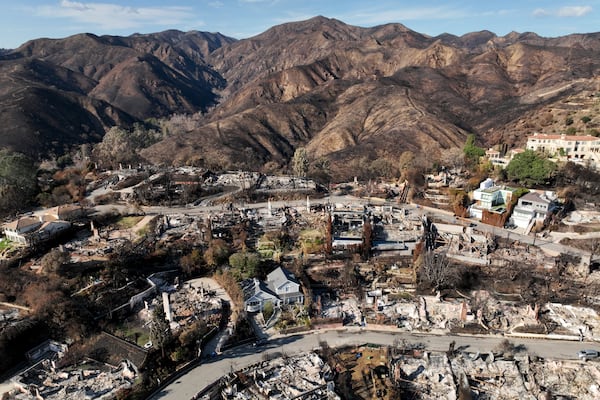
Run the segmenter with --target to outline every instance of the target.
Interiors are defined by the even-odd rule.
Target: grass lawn
[[[140,221],[143,219],[143,216],[128,216],[120,219],[116,224],[119,229],[129,229],[133,227]]]
[[[143,327],[138,320],[134,321],[126,321],[119,326],[115,331],[114,334],[119,337],[136,344],[141,347],[142,347],[150,340],[149,329]]]
[[[303,252],[309,254],[313,254],[321,251],[324,241],[324,236],[322,232],[316,229],[312,229],[308,230],[303,230],[300,234],[299,241]]]
[[[3,251],[12,247],[12,243],[6,239],[1,239],[0,242],[0,252],[4,252]]]
[[[300,240],[308,240],[315,241],[313,240],[323,239],[323,234],[320,230],[316,229],[307,229],[300,232]]]

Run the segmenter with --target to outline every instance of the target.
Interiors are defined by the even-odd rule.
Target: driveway
[[[230,330],[237,319],[239,311],[224,288],[217,283],[214,279],[206,277],[202,278],[199,278],[188,281],[194,288],[202,288],[206,291],[214,291],[216,297],[229,304],[231,308],[231,313],[227,329],[220,330],[218,334],[205,345],[203,352],[205,354],[220,353],[220,348],[226,341],[229,335]]]

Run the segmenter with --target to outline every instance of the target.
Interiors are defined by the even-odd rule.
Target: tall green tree
[[[387,159],[382,157],[374,160],[371,162],[370,167],[371,176],[374,178],[382,177],[385,178],[391,178],[395,172],[392,163]]]
[[[532,150],[527,150],[519,154],[515,155],[508,165],[506,171],[508,179],[519,182],[526,185],[536,185],[543,184],[549,179],[556,168],[556,164],[546,158],[542,155]]]
[[[138,151],[155,143],[162,138],[162,134],[153,128],[150,128],[140,123],[136,123],[130,131],[116,126],[109,129],[105,134],[102,141],[94,146],[93,153],[94,158],[100,165],[109,165],[115,168],[121,163],[133,163],[139,161]]]
[[[44,255],[41,260],[41,264],[44,269],[44,272],[48,274],[58,272],[61,267],[66,264],[70,262],[70,257],[68,253],[55,248],[49,252]]]
[[[224,240],[220,239],[214,239],[210,241],[207,251],[204,252],[203,257],[205,261],[209,267],[215,267],[221,265],[227,261],[231,251],[229,246]]]
[[[466,159],[472,164],[478,164],[479,158],[485,155],[485,150],[482,148],[475,145],[475,140],[476,138],[474,134],[468,134],[463,150]]]
[[[243,251],[232,254],[229,258],[229,262],[230,266],[238,270],[239,274],[241,278],[245,278],[256,277],[257,272],[257,268],[260,263],[260,259],[257,253]]]
[[[309,171],[308,175],[313,179],[318,182],[322,184],[327,184],[331,181],[330,166],[330,161],[325,157],[319,157],[309,164]]]
[[[180,264],[183,271],[188,277],[193,276],[199,273],[204,273],[209,272],[204,261],[202,252],[198,249],[193,249],[190,253],[184,256],[180,260]]]
[[[119,163],[125,163],[133,161],[136,158],[135,149],[127,131],[119,127],[113,127],[107,131],[102,141],[94,146],[93,153],[94,159],[101,165],[107,165],[117,169]]]
[[[295,151],[292,162],[293,166],[293,170],[295,175],[301,177],[305,177],[308,171],[309,167],[309,163],[307,151],[304,147],[298,147]]]
[[[169,323],[166,318],[166,315],[164,311],[163,303],[161,301],[154,309],[152,316],[152,319],[150,327],[150,337],[153,345],[158,347],[161,351],[163,358],[165,355],[165,347],[169,344],[172,339],[172,336],[170,328]]]

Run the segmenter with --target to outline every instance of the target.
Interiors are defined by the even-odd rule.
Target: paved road
[[[432,208],[419,206],[422,213],[428,214],[445,223],[452,224],[456,224],[458,220],[464,221],[470,224],[473,230],[491,234],[509,239],[516,240],[522,243],[529,244],[556,254],[566,253],[586,257],[592,255],[588,251],[556,243],[551,240],[542,239],[533,235],[533,236],[521,234],[510,230],[486,224],[471,219],[457,218],[450,212]],[[412,204],[411,207],[417,207]]]
[[[142,207],[147,214],[153,214],[170,215],[181,214],[194,215],[203,214],[211,212],[220,212],[224,211],[224,206],[220,205],[210,206],[200,205],[198,206],[166,207],[158,206],[152,206]],[[368,200],[347,196],[330,196],[322,198],[310,198],[311,205],[331,203],[343,203],[366,204]],[[281,208],[285,206],[299,207],[306,206],[306,199],[300,200],[272,201],[272,208]],[[258,203],[234,203],[234,206],[238,208],[251,209],[268,208],[268,202],[260,202]]]
[[[304,335],[294,335],[271,340],[263,347],[242,346],[225,352],[217,358],[205,361],[200,365],[177,379],[171,384],[153,396],[151,400],[183,400],[191,398],[204,388],[233,370],[238,370],[263,360],[266,354],[278,355],[284,353],[289,355],[293,354],[304,353],[312,349],[318,349],[320,341],[326,341],[330,347],[339,347],[343,345],[358,345],[368,343],[384,345],[391,345],[396,340],[403,340],[409,343],[423,343],[426,349],[433,351],[444,351],[448,350],[450,342],[455,341],[457,349],[462,349],[469,352],[490,352],[505,338],[499,337],[444,336],[417,334],[402,332],[381,332],[362,330],[358,328],[351,328],[347,330],[339,330],[311,333]],[[511,339],[512,344],[525,346],[525,350],[528,354],[550,359],[577,360],[576,353],[583,348],[600,350],[600,345],[576,342],[549,340]]]
[[[557,254],[565,253],[583,256],[589,256],[590,252],[556,243],[551,240],[545,240],[534,236],[524,235],[502,228],[492,226],[469,219],[461,219],[471,224],[474,230],[499,236],[518,241],[545,249]],[[178,207],[143,207],[144,211],[149,214],[157,214],[170,215],[177,214],[200,215],[207,214],[213,212],[219,212],[223,210],[223,205],[216,206]],[[399,205],[412,212],[428,214],[445,223],[452,224],[456,224],[457,220],[451,212],[434,208],[418,206],[414,204],[403,204]],[[350,196],[327,196],[329,197],[310,199],[311,205],[332,203],[333,204],[337,203],[357,205],[363,205],[367,203],[367,199]],[[279,208],[286,206],[302,207],[306,205],[306,200],[281,201],[276,201],[272,202],[272,207]],[[267,208],[267,202],[260,203],[244,204],[242,208],[251,209]]]

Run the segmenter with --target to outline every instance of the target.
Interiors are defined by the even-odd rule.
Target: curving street
[[[451,342],[455,341],[455,348],[470,352],[490,352],[506,338],[495,336],[459,336],[418,334],[404,332],[374,331],[357,328],[348,328],[339,330],[315,331],[302,335],[294,335],[272,339],[264,346],[257,348],[250,345],[242,346],[226,351],[215,359],[209,359],[190,371],[179,377],[172,383],[149,398],[153,400],[173,400],[190,399],[203,389],[231,371],[238,370],[263,360],[266,354],[278,355],[303,353],[319,347],[319,342],[325,341],[331,347],[337,347],[370,343],[381,345],[392,345],[396,341],[404,341],[411,344],[423,344],[428,351],[447,351]],[[570,341],[525,339],[510,339],[514,345],[523,345],[528,354],[550,359],[577,360],[577,352],[582,349],[591,349],[600,350],[600,345]]]
[[[226,374],[264,360],[268,355],[295,354],[306,352],[319,347],[319,342],[325,341],[332,347],[370,343],[382,345],[392,345],[396,340],[414,344],[423,344],[426,349],[432,351],[446,351],[453,340],[457,348],[470,352],[490,352],[506,338],[495,336],[455,336],[400,332],[394,328],[384,331],[367,330],[353,327],[338,330],[318,331],[305,334],[273,338],[266,345],[256,348],[251,345],[241,346],[226,351],[215,358],[204,359],[201,364],[180,376],[171,383],[149,398],[156,400],[161,399],[190,399]],[[514,345],[524,345],[526,353],[549,359],[577,360],[577,351],[584,349],[600,350],[599,344],[590,345],[574,341],[539,339],[520,339],[510,339]],[[474,230],[515,240],[538,247],[555,254],[567,253],[590,257],[589,252],[556,243],[533,236],[524,235],[505,229],[465,219]],[[221,212],[224,206],[208,206],[203,204],[198,206],[176,207],[143,207],[145,214],[175,215],[173,214],[204,215]],[[410,204],[400,205],[412,213],[433,217],[437,221],[450,224],[457,224],[457,219],[451,212]],[[370,200],[346,196],[333,196],[317,199],[310,199],[311,204],[343,203],[357,205],[366,205]],[[307,200],[273,201],[271,206],[277,208],[288,206],[304,207]],[[247,209],[267,208],[267,202],[250,204],[235,204]]]

